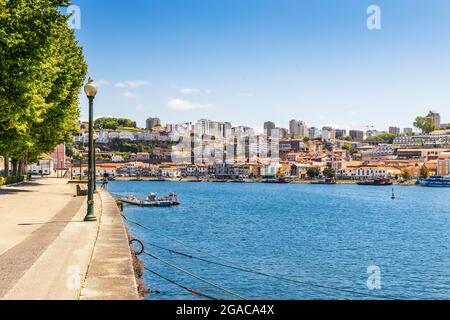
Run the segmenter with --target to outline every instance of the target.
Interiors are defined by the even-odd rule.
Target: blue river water
[[[146,243],[146,250],[170,263],[250,299],[300,300],[307,299],[372,299],[376,298],[421,299],[450,299],[450,188],[395,187],[396,199],[391,199],[392,188],[349,185],[253,184],[229,183],[141,182],[114,181],[110,184],[110,192],[120,194],[134,194],[143,198],[150,192],[156,192],[161,196],[176,191],[182,204],[176,208],[145,208],[125,206],[125,216],[148,227],[144,229],[129,223],[131,234]],[[230,294],[170,267],[149,256],[141,256],[147,268],[181,285],[218,299],[237,299]],[[203,299],[149,272],[145,272],[144,278],[148,287],[160,294],[149,294],[147,299]],[[269,274],[295,279],[294,283],[211,264],[171,253],[154,245],[183,252],[194,256],[227,264],[231,263]],[[376,287],[369,290],[368,281]]]

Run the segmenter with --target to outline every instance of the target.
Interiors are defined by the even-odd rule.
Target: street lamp
[[[84,221],[97,221],[94,211],[94,182],[95,184],[94,175],[94,158],[95,156],[93,130],[93,102],[98,90],[97,86],[91,78],[89,78],[88,83],[84,86],[84,90],[88,98],[89,102],[89,138],[88,161],[88,200],[87,204],[88,206],[87,210],[87,214]]]
[[[97,190],[97,176],[96,159],[97,141],[98,136],[97,135],[95,131],[94,134],[93,138],[94,142],[94,151],[93,168],[93,173],[94,191],[95,193]]]

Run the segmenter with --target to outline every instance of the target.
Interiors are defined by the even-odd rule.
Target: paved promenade
[[[75,197],[75,185],[67,184],[67,180],[51,178],[46,178],[17,186],[0,189],[0,273],[0,299],[37,300],[68,300],[85,299],[138,299],[136,283],[131,265],[131,257],[124,227],[120,214],[111,196],[105,192],[101,192],[95,196],[96,205],[95,210],[100,222],[83,222],[86,211],[86,197]],[[116,261],[101,259],[102,248],[108,248]],[[116,239],[114,247],[109,241]],[[84,286],[89,283],[89,290]],[[92,284],[98,284],[95,288]]]

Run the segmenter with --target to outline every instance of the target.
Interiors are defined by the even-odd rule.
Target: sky
[[[290,119],[304,120],[310,126],[332,125],[339,128],[363,130],[368,125],[384,131],[390,126],[411,127],[416,116],[426,115],[430,109],[440,112],[444,122],[450,122],[450,0],[308,0],[135,0],[131,1],[89,0],[73,0],[81,11],[80,29],[75,32],[84,49],[90,76],[101,86],[95,102],[95,117],[108,116],[132,118],[142,127],[147,117],[160,117],[163,123],[193,122],[202,118],[261,128],[266,120],[274,121],[279,127],[288,127]],[[377,5],[381,11],[381,29],[369,30],[367,25],[369,5]],[[87,98],[81,97],[82,118],[87,119]]]

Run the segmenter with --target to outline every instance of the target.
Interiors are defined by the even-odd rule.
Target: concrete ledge
[[[139,297],[137,285],[132,263],[132,258],[126,229],[120,212],[114,200],[110,194],[102,190],[99,194],[102,200],[102,215],[99,232],[92,257],[83,287],[81,291],[80,300],[138,300]]]

